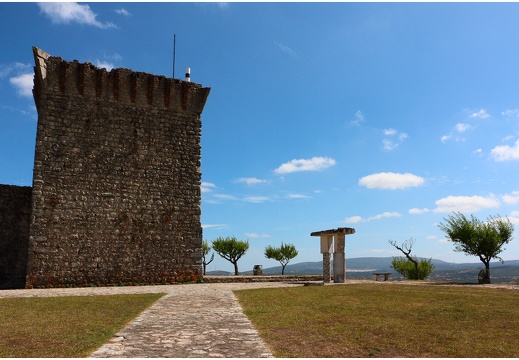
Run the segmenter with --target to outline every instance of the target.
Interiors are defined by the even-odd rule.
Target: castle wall
[[[27,263],[27,257],[29,234],[29,227],[31,207],[31,188],[5,185],[0,185],[0,289],[24,288],[25,284]]]
[[[115,69],[109,72],[91,65],[65,61],[34,48],[36,64],[34,95],[38,111],[38,124],[35,155],[27,282],[26,287],[74,285],[78,286],[139,283],[167,283],[179,281],[195,281],[201,278],[202,238],[201,222],[200,158],[201,114],[210,89],[197,84],[123,69]]]

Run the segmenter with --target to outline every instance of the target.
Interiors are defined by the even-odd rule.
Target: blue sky
[[[276,266],[277,262],[263,258],[264,247],[292,242],[300,252],[294,262],[321,260],[318,238],[310,237],[310,232],[342,227],[354,227],[357,233],[346,238],[347,257],[399,255],[387,242],[415,238],[414,254],[455,262],[475,262],[479,259],[455,252],[436,225],[455,210],[484,219],[491,215],[503,215],[519,226],[519,32],[517,3],[77,3],[0,3],[0,184],[31,185],[37,116],[31,93],[33,64],[32,45],[70,61],[75,59],[109,69],[120,67],[172,77],[173,35],[177,37],[175,77],[182,79],[185,67],[191,67],[191,80],[212,89],[202,116],[202,222],[208,242],[220,236],[233,236],[250,242],[250,250],[239,262],[240,270],[251,270],[254,264]],[[503,259],[519,259],[519,239],[507,244]],[[230,263],[216,256],[209,269],[233,270]]]

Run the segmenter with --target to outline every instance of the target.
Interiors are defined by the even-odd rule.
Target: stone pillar
[[[332,249],[333,239],[333,235],[321,235],[320,240],[321,238],[321,252],[323,255],[323,281],[328,284],[331,280],[331,261],[330,261]]]
[[[345,272],[346,268],[345,253],[345,234],[335,233],[334,246],[333,263],[334,263],[333,267],[333,271],[334,283],[345,283]]]

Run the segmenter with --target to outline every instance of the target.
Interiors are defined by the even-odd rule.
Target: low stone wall
[[[27,256],[29,237],[29,228],[31,208],[31,187],[23,187],[7,185],[0,185],[0,289],[12,289],[25,287],[25,282],[27,263]]]
[[[203,283],[236,283],[259,282],[295,282],[318,281],[323,281],[323,275],[267,275],[255,276],[240,275],[236,276],[203,276]]]

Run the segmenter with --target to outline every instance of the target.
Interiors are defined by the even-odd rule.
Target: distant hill
[[[458,282],[477,283],[477,277],[480,270],[484,268],[482,262],[466,263],[451,263],[436,259],[431,259],[436,268],[430,277],[430,280],[438,280]],[[373,272],[389,272],[392,274],[390,279],[403,279],[395,270],[390,267],[393,257],[362,257],[356,258],[346,259],[346,278],[361,279],[373,279]],[[519,260],[510,260],[502,264],[499,262],[492,262],[490,266],[490,270],[493,283],[519,283]],[[317,262],[305,262],[287,265],[285,269],[285,274],[322,274],[322,261]],[[268,275],[281,274],[281,266],[277,266],[263,269],[263,274]],[[209,275],[229,275],[229,272],[223,271],[212,271],[207,273]],[[252,271],[240,272],[240,274],[252,274]]]

